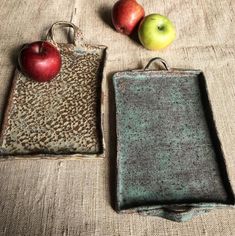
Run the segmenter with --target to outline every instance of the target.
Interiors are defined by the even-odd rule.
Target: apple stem
[[[39,53],[42,53],[43,50],[44,40],[40,46],[39,51]]]
[[[164,30],[165,27],[163,25],[159,25],[158,27],[157,25],[158,30],[160,30],[160,31]]]

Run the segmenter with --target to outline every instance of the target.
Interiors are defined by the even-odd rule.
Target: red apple
[[[34,80],[40,82],[44,82],[48,81],[52,79],[59,73],[61,66],[62,63],[60,54],[56,47],[51,44],[51,43],[44,41],[38,41],[30,44],[27,44],[22,48],[18,57],[19,66],[24,74]]]
[[[143,7],[134,0],[118,0],[114,5],[112,11],[112,20],[113,24],[117,31],[127,35],[131,34],[136,26],[143,17],[144,17],[145,13]]]

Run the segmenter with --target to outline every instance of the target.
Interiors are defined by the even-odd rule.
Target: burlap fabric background
[[[141,67],[151,58],[155,56],[162,56],[172,67],[195,68],[204,70],[209,88],[209,92],[218,129],[233,185],[235,186],[235,95],[235,26],[235,0],[223,0],[219,1],[211,0],[144,0],[140,1],[145,7],[146,13],[158,12],[167,15],[174,21],[177,28],[178,36],[174,44],[163,52],[151,52],[146,50],[129,38],[115,32],[110,26],[110,8],[114,1],[106,0],[73,0],[69,1],[63,0],[0,0],[0,83],[1,109],[3,107],[14,69],[16,50],[24,43],[37,40],[41,37],[52,23],[58,20],[70,20],[81,28],[89,42],[103,44],[109,46],[109,52],[107,64],[105,71],[105,78],[109,81],[113,72],[126,69]],[[187,223],[176,223],[159,218],[147,217],[136,215],[119,215],[111,208],[110,191],[110,175],[114,154],[108,150],[105,160],[54,161],[44,160],[14,160],[0,162],[0,235],[78,235],[82,236],[93,235],[107,236],[112,235],[132,236],[145,235],[235,235],[235,210],[216,210],[206,215],[200,216]],[[109,141],[108,126],[108,121],[106,118],[106,141]],[[106,113],[110,109],[106,106]],[[108,98],[106,94],[106,105]]]

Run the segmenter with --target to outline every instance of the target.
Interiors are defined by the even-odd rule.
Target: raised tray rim
[[[235,192],[231,183],[229,176],[228,168],[224,152],[221,143],[220,138],[217,131],[217,138],[219,142],[225,168],[229,187],[231,191],[230,194],[232,194],[233,201],[230,203],[208,202],[182,203],[177,204],[173,203],[167,204],[144,205],[125,208],[121,208],[120,204],[119,195],[119,180],[120,178],[118,154],[118,149],[117,147],[116,166],[116,191],[115,208],[118,213],[132,213],[137,212],[139,213],[154,210],[163,210],[167,208],[174,207],[184,207],[186,206],[194,209],[209,210],[215,208],[221,208],[228,207],[235,208]],[[215,129],[218,130],[216,122],[214,118],[214,114],[212,109],[211,100],[209,95],[207,83],[203,71],[199,69],[188,69],[172,68],[168,70],[149,70],[137,69],[124,71],[120,71],[115,73],[112,78],[112,85],[114,89],[115,110],[116,112],[116,93],[115,82],[119,79],[124,75],[127,76],[132,76],[140,74],[138,73],[145,74],[168,75],[177,75],[175,74],[188,75],[190,74],[195,75],[202,76],[205,84],[205,89],[211,112]],[[118,136],[116,133],[116,144],[118,147]],[[183,215],[188,213],[183,212],[181,213],[176,213],[179,215]],[[117,116],[116,119],[117,121]]]

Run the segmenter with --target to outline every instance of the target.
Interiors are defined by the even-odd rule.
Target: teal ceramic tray
[[[140,70],[119,72],[114,75],[113,82],[115,94],[116,114],[117,154],[117,193],[116,203],[117,211],[121,213],[137,212],[147,215],[159,216],[176,221],[186,221],[199,214],[204,213],[214,208],[234,206],[234,194],[229,181],[224,158],[214,121],[209,100],[207,94],[205,79],[201,70],[194,70],[169,69],[164,60],[154,57],[163,63],[165,70],[147,70],[153,59],[144,70]]]

